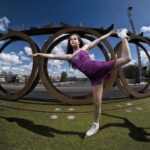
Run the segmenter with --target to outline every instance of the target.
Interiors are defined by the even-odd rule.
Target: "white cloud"
[[[60,60],[56,60],[58,59],[54,60],[53,66],[54,65],[58,65],[62,64],[62,61]]]
[[[56,76],[60,76],[61,72],[62,69],[63,71],[62,67],[63,69],[63,65],[61,64],[63,64],[62,60],[54,59],[55,60],[50,59],[48,62],[48,71],[49,75]]]
[[[65,60],[53,59],[49,59],[48,62],[48,71],[50,75],[60,76],[63,65],[65,62]],[[65,41],[62,42],[58,45],[52,50],[52,53],[56,55],[59,54],[65,54],[64,49],[62,48],[65,43]]]
[[[5,64],[11,64],[11,63],[15,64],[19,64],[23,63],[20,61],[18,56],[14,54],[2,53],[0,55],[0,61],[4,63]]]
[[[73,76],[77,77],[78,78],[82,78],[86,77],[85,74],[84,74],[80,71],[77,69],[76,69],[73,74]]]
[[[69,70],[68,68],[69,73],[74,73],[75,70],[74,69],[70,67]]]
[[[10,67],[8,66],[5,66],[1,67],[1,70],[7,72],[11,71],[10,70]]]
[[[8,72],[12,72],[14,74],[30,75],[31,73],[32,66],[29,64],[27,65],[13,66],[4,66],[2,67],[1,65],[0,70],[0,72],[4,71],[8,73]]]
[[[19,55],[21,60],[24,61],[30,61],[30,58],[26,56],[25,55],[23,51],[19,51],[18,55]],[[30,54],[31,48],[27,47],[24,47],[25,50],[27,54]]]
[[[0,72],[4,71],[9,72],[13,72],[15,74],[29,75],[30,74],[32,69],[32,64],[34,63],[30,62],[29,64],[23,64],[25,63],[21,60],[26,60],[26,57],[25,56],[21,56],[19,60],[19,56],[16,55],[19,55],[14,53],[16,52],[11,52],[9,53],[1,53],[0,56]],[[22,54],[22,52],[19,53]]]
[[[63,64],[65,62],[63,60],[53,59],[49,59],[48,64],[52,66],[55,66]]]
[[[24,54],[24,52],[23,51],[19,51],[18,55],[21,56],[25,55]]]
[[[31,71],[32,69],[33,63],[31,61],[29,64],[25,64],[22,66],[21,66],[24,70],[28,70]]]
[[[28,63],[30,64],[18,65],[20,66],[16,65],[18,66],[9,65],[11,66],[5,65],[6,66],[2,65],[2,67],[0,63],[0,72],[4,71],[8,73],[9,72],[13,72],[14,74],[29,75],[31,74],[32,66],[32,62]]]
[[[150,26],[142,26],[140,30],[143,32],[150,32]]]
[[[142,63],[146,64],[148,61],[149,61],[147,56],[145,52],[143,51],[140,52]],[[148,52],[149,54],[150,56],[150,52]]]
[[[25,56],[22,56],[20,57],[22,61],[30,61],[30,58]]]
[[[31,55],[32,53],[32,51],[30,47],[26,46],[25,48],[24,46],[24,49],[27,55]]]
[[[3,32],[7,32],[10,21],[7,17],[3,16],[5,17],[0,18],[0,31]]]
[[[65,54],[66,53],[67,41],[69,40],[65,40],[63,41],[56,46],[54,48],[52,51],[53,54]]]
[[[141,32],[144,32],[146,36],[150,36],[150,26],[143,26],[140,28]]]

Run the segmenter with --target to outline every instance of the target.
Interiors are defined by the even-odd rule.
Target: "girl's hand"
[[[40,53],[37,53],[29,55],[30,58],[30,56],[33,57],[40,55],[38,54]]]
[[[115,29],[114,29],[110,31],[111,36],[113,34],[117,34],[117,30]]]

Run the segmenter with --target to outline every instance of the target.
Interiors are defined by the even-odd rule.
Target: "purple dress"
[[[76,68],[82,72],[90,79],[91,83],[92,86],[100,84],[102,81],[102,80],[110,78],[111,74],[111,71],[116,62],[116,60],[106,61],[96,61],[91,59],[87,51],[85,50],[80,50],[79,52],[73,55],[71,59]]]

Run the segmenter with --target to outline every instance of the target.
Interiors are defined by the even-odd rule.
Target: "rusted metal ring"
[[[49,93],[51,94],[59,100],[69,104],[85,104],[92,103],[93,97],[91,96],[84,98],[83,97],[76,99],[74,97],[65,95],[65,94],[60,91],[54,87],[50,80],[48,75],[46,66],[45,61],[43,57],[40,58],[39,69],[40,77],[43,83],[43,84]],[[53,43],[55,39],[59,37],[60,35],[68,33],[77,32],[94,35],[94,36],[99,37],[102,35],[96,31],[95,31],[91,29],[86,29],[78,27],[76,27],[70,28],[72,27],[61,30],[57,32],[49,38],[43,46],[41,51],[44,53],[47,53],[51,51],[49,48],[52,43]],[[116,75],[116,71],[113,71],[112,75],[111,80],[105,82],[104,95],[107,92],[112,85],[115,79]],[[113,49],[107,40],[104,40],[103,43],[107,48],[109,50],[112,57],[112,58],[116,58],[115,57]]]
[[[138,92],[131,88],[129,84],[128,86],[128,82],[127,82],[123,73],[123,69],[121,68],[118,69],[119,79],[121,80],[121,84],[122,83],[125,90],[126,91],[131,95],[137,98],[141,98],[145,97],[150,96],[150,92],[143,93],[145,92],[144,91],[148,88],[150,84],[150,79],[148,82],[145,87],[139,90]],[[141,44],[139,43],[141,42],[148,43],[146,44],[150,45],[150,42],[143,37],[138,36],[134,34],[133,33],[130,37],[130,39],[129,43],[133,43],[136,44],[142,48],[145,52],[150,62],[150,56],[145,47]],[[116,51],[119,51],[121,46],[121,41],[120,44],[119,42],[115,48]]]
[[[0,97],[4,99],[16,100],[24,96],[33,90],[37,84],[40,78],[48,92],[49,93],[56,98],[61,101],[70,104],[79,104],[77,105],[92,103],[93,99],[93,97],[91,93],[87,95],[83,96],[70,96],[63,93],[56,88],[52,83],[49,78],[49,76],[47,70],[47,65],[48,59],[47,59],[43,57],[34,57],[33,60],[33,66],[30,77],[27,83],[22,89],[15,93],[11,93],[9,92],[0,85]],[[94,40],[93,36],[98,37],[102,36],[100,32],[93,29],[84,28],[80,27],[67,27],[63,29],[62,29],[57,32],[54,33],[45,43],[42,48],[41,52],[46,53],[50,53],[53,48],[59,43],[65,39],[67,39],[70,33],[74,32],[82,34],[81,38],[82,37],[86,39],[93,40]],[[140,98],[150,96],[150,92],[146,91],[150,84],[150,79],[148,82],[145,87],[139,90],[138,92],[133,90],[128,84],[123,73],[123,71],[120,67],[118,70],[118,75],[116,79],[117,70],[114,70],[112,75],[111,80],[106,80],[104,86],[104,90],[103,94],[105,94],[113,84],[115,80],[117,79],[117,81],[116,82],[118,86],[122,91],[137,98]],[[7,40],[9,40],[0,48],[0,52],[2,52],[5,47],[13,42],[20,40],[26,41],[30,46],[34,54],[35,53],[40,52],[40,51],[37,45],[32,40],[29,36],[21,32],[15,31],[11,31],[11,32],[1,37],[0,36],[0,41]],[[114,59],[115,57],[114,51],[119,51],[121,43],[121,42],[118,43],[114,50],[110,44],[107,40],[105,40],[101,43],[97,45],[101,50],[107,62],[108,60],[109,62],[109,57],[106,48],[108,49],[111,55],[111,58]],[[141,44],[142,42],[147,44],[150,45],[150,40],[144,37],[136,35],[132,33],[130,33],[130,39],[129,43],[133,43],[137,45],[143,49],[147,56],[150,62],[150,56],[145,47]],[[63,34],[67,34],[68,35],[63,35]],[[39,71],[38,69],[39,66]]]
[[[4,99],[15,100],[16,100],[24,96],[32,90],[34,89],[37,84],[37,83],[39,80],[38,70],[37,61],[38,63],[37,58],[33,58],[33,65],[30,77],[29,77],[28,81],[22,89],[15,93],[11,93],[9,92],[0,85],[2,93],[0,93],[0,97]],[[6,46],[11,43],[16,41],[21,40],[25,41],[29,44],[31,48],[33,53],[35,53],[39,52],[39,48],[38,47],[29,36],[23,33],[16,31],[11,31],[11,32],[1,37],[0,40],[1,41],[9,39],[11,39],[7,42],[6,42],[5,46],[1,47],[0,52],[1,53]]]

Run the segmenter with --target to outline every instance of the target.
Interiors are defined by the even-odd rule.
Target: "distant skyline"
[[[128,19],[127,12],[128,7],[131,6],[133,7],[132,14],[132,19],[134,23],[137,34],[138,34],[142,31],[144,32],[144,36],[150,37],[150,25],[149,12],[150,0],[125,0],[127,1],[119,0],[78,0],[74,1],[70,0],[36,0],[38,1],[33,0],[31,1],[27,0],[23,1],[15,0],[12,1],[8,0],[1,0],[0,27],[0,32],[6,33],[8,28],[20,30],[24,27],[28,29],[31,27],[35,27],[39,28],[45,25],[52,23],[55,25],[59,26],[61,22],[64,22],[71,25],[77,25],[81,23],[86,27],[102,27],[106,28],[113,23],[115,28],[126,28],[131,31],[131,27]],[[4,70],[8,72],[11,71],[18,73],[25,74],[30,74],[32,66],[32,60],[27,57],[27,56],[31,51],[30,47],[25,42],[21,42],[18,44],[13,43],[9,45],[3,52],[0,56],[0,72]],[[48,70],[50,74],[56,75],[60,75],[63,70],[67,71],[70,76],[74,75],[83,77],[84,75],[78,71],[68,67],[67,61],[53,60],[49,60],[49,65]],[[43,43],[48,39],[49,35],[43,36],[35,36],[31,38],[42,48]],[[95,47],[94,49],[89,52],[92,59],[99,60],[104,60],[104,55],[103,57]],[[65,53],[65,49],[67,40],[61,43],[54,48],[53,53]],[[137,55],[135,52],[135,46],[131,44],[131,50],[133,61],[130,63],[137,63]],[[148,60],[144,52],[141,50],[142,63],[147,65]],[[116,40],[110,39],[112,45],[117,44]],[[0,45],[4,44],[0,41]]]

